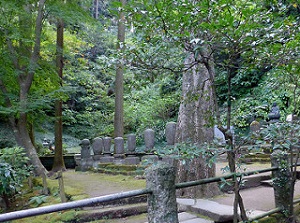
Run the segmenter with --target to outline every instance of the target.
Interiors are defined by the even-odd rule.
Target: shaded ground
[[[69,170],[63,173],[64,180],[64,184],[67,185],[78,188],[91,197],[101,196],[121,192],[145,188],[145,180],[139,179],[135,179],[134,177],[130,176],[115,175],[115,176],[105,174],[88,172],[80,172],[72,170]]]
[[[145,188],[145,179],[136,179],[132,176],[114,175],[116,176],[106,174],[87,172],[76,172],[73,170],[69,170],[63,173],[63,177],[65,186],[73,188],[76,194],[84,194],[88,197],[94,197],[132,190]],[[264,187],[263,189],[253,191],[249,190],[245,190],[242,195],[245,199],[246,208],[250,208],[254,204],[258,210],[265,209],[271,209],[273,206],[273,189]],[[135,216],[119,219],[113,219],[109,220],[107,219],[94,221],[101,223],[143,223],[147,221],[147,214]],[[270,167],[270,164],[255,163],[241,167],[240,171],[249,171],[267,168]],[[228,194],[225,194],[216,198],[217,202],[225,204],[232,205],[233,201],[232,195]],[[216,175],[220,176],[228,174],[228,172],[223,173],[222,169],[228,164],[225,162],[218,162],[216,168]],[[29,221],[19,221],[20,222],[42,222],[40,221],[31,221],[29,217]],[[262,200],[265,202],[257,201],[257,198],[263,198],[268,197]]]

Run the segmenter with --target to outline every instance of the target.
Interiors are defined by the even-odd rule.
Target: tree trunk
[[[47,173],[47,171],[43,165],[42,164],[39,158],[35,148],[30,138],[29,132],[27,128],[27,114],[25,113],[21,113],[19,118],[17,119],[16,119],[12,117],[8,120],[10,120],[11,127],[12,126],[15,138],[19,146],[25,148],[27,156],[29,157],[31,165],[33,165],[34,169],[34,173],[37,175],[43,175]]]
[[[62,137],[62,129],[63,131],[62,122],[62,100],[58,99],[55,103],[55,148],[54,161],[53,166],[51,172],[56,172],[61,170],[65,172],[66,168],[64,162],[63,154]],[[57,33],[56,54],[56,62],[57,70],[60,82],[61,87],[62,86],[63,70],[63,46],[64,38],[63,40],[64,28],[64,24],[62,19],[58,19],[57,26]]]
[[[190,67],[191,64],[195,64],[183,74],[182,95],[182,101],[180,105],[178,119],[178,124],[176,132],[176,139],[178,143],[186,142],[190,142],[200,146],[203,142],[212,142],[213,138],[213,129],[214,109],[215,107],[214,102],[212,85],[214,84],[211,76],[213,69],[208,70],[206,65],[213,66],[212,62],[205,64],[195,62],[194,54],[191,54],[186,58],[185,63],[186,67]],[[178,168],[178,182],[197,180],[216,176],[215,175],[215,166],[209,168],[204,158],[198,157],[190,160],[179,161]],[[216,184],[211,184],[207,185],[203,185],[179,190],[177,195],[188,197],[195,197],[212,196],[219,193],[219,190]]]
[[[15,138],[19,146],[24,147],[31,163],[34,167],[34,172],[38,175],[42,175],[48,172],[47,171],[42,164],[38,156],[30,136],[28,128],[27,112],[28,96],[33,80],[40,52],[40,46],[42,29],[43,15],[45,0],[39,0],[38,9],[35,24],[34,37],[34,41],[25,41],[33,38],[32,37],[33,30],[32,27],[32,17],[31,4],[24,5],[25,10],[29,13],[19,15],[19,21],[21,32],[21,37],[18,44],[14,43],[7,35],[6,41],[8,50],[10,51],[10,56],[18,74],[19,94],[19,100],[20,104],[19,113],[10,115],[9,119],[11,126],[14,131]],[[4,83],[0,80],[0,86],[3,93],[8,92]],[[5,104],[9,107],[13,107],[9,97],[6,97]],[[24,60],[23,58],[27,58],[29,60]],[[22,61],[18,59],[22,57]]]
[[[94,0],[94,18],[97,19],[99,18],[99,10],[98,12],[99,8],[99,0]]]
[[[118,22],[118,37],[117,50],[119,53],[116,70],[115,87],[115,106],[114,127],[114,136],[117,137],[123,137],[124,132],[123,113],[123,92],[124,90],[123,81],[124,65],[122,52],[125,46],[124,47],[125,37],[125,18],[123,10],[121,9]],[[121,1],[123,7],[125,6],[126,2],[126,0],[120,0],[120,3]]]

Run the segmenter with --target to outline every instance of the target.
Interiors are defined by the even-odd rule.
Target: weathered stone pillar
[[[124,139],[121,137],[116,137],[114,140],[114,159],[115,157],[114,162],[116,164],[123,164],[124,162],[125,155],[124,144]]]
[[[111,155],[111,150],[110,152],[111,146],[111,137],[104,137],[103,140],[103,144],[104,148],[103,153],[107,155],[107,154]]]
[[[128,154],[132,154],[135,153],[136,147],[136,135],[134,134],[128,134],[127,139],[127,152]]]
[[[103,140],[103,152],[104,156],[100,158],[100,162],[103,163],[112,163],[114,159],[115,158],[111,156],[111,139],[112,141],[111,137],[104,137]]]
[[[135,152],[136,148],[136,135],[134,134],[129,134],[127,137],[127,157],[125,159],[125,164],[128,165],[136,165],[140,163],[140,158],[136,156]]]
[[[103,147],[103,142],[102,138],[96,137],[93,141],[92,147],[94,155],[93,156],[93,167],[97,168],[99,163],[101,162],[100,160],[103,155],[102,154],[103,149],[104,145]]]
[[[155,142],[155,134],[154,130],[150,129],[146,129],[144,132],[144,139],[146,148],[146,152],[149,152],[153,150]]]
[[[90,140],[88,139],[83,139],[81,143],[80,142],[81,150],[81,159],[88,158],[90,158],[91,154],[90,153]]]
[[[81,154],[80,169],[81,171],[85,171],[92,167],[93,163],[92,156],[91,157],[90,143],[89,139],[83,139],[81,143],[80,142],[81,148]]]
[[[271,155],[271,161],[272,167],[279,167],[280,169],[272,172],[273,184],[275,199],[275,206],[279,208],[283,208],[286,212],[292,209],[290,209],[290,205],[294,205],[290,203],[290,198],[293,194],[292,188],[292,174],[289,165],[289,157],[287,153],[280,150],[275,150]]]
[[[103,146],[104,147],[102,138],[96,137],[93,141],[92,147],[94,155],[101,155],[103,150]]]
[[[166,137],[167,145],[174,145],[175,143],[176,127],[176,123],[174,122],[169,122],[166,124],[166,128],[165,133]]]
[[[148,195],[148,223],[178,223],[177,205],[176,200],[175,177],[175,167],[170,166],[164,163],[158,163],[157,165],[153,165],[146,169],[146,180],[147,188],[151,189],[152,193]]]

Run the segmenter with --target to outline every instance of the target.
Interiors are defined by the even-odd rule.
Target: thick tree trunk
[[[124,102],[123,95],[124,88],[123,83],[123,78],[124,68],[122,52],[124,47],[125,35],[125,17],[123,11],[121,11],[120,14],[118,24],[117,49],[119,52],[119,57],[117,62],[115,84],[115,106],[114,127],[114,136],[117,137],[123,137],[124,132],[123,113],[123,106]],[[120,3],[121,1],[123,7],[125,6],[126,2],[126,0],[120,0]]]
[[[58,99],[55,103],[55,150],[53,167],[51,172],[56,172],[61,170],[64,171],[66,170],[65,164],[64,164],[62,140],[62,134],[63,129],[62,124],[62,100]],[[57,36],[56,57],[56,63],[58,76],[60,80],[60,84],[62,87],[63,69],[63,49],[64,37],[63,39],[64,31],[64,23],[62,19],[58,19],[57,26]]]
[[[195,64],[183,74],[182,95],[182,101],[179,110],[177,132],[176,138],[178,143],[185,142],[190,142],[200,146],[203,142],[211,142],[213,139],[213,130],[214,110],[215,108],[213,94],[213,81],[211,76],[213,69],[209,71],[203,63],[195,63],[194,54],[190,54],[186,59],[185,62],[186,67],[190,67],[191,64]],[[204,158],[198,157],[184,162],[180,161],[178,167],[178,181],[180,182],[196,180],[215,176],[215,167],[209,168]],[[211,184],[207,185],[199,186],[185,189],[178,191],[178,196],[193,197],[212,196],[219,193],[219,190],[216,184]],[[205,65],[214,66],[211,64],[207,64]]]
[[[18,119],[12,118],[10,118],[10,123],[13,129],[14,135],[17,142],[19,146],[25,148],[27,156],[29,157],[31,165],[33,165],[34,169],[34,173],[37,175],[42,175],[47,174],[47,170],[45,168],[42,164],[39,158],[35,148],[30,138],[29,132],[27,126],[27,117],[26,113],[21,113],[19,118]]]
[[[32,39],[32,33],[33,31],[32,26],[33,22],[31,21],[32,17],[31,4],[24,4],[25,9],[28,13],[19,14],[19,21],[21,32],[21,37],[17,45],[8,35],[6,39],[8,51],[9,49],[12,61],[18,74],[19,92],[19,100],[20,106],[18,114],[11,114],[9,118],[10,123],[14,132],[15,138],[19,146],[24,147],[31,163],[34,167],[34,171],[37,175],[41,175],[47,173],[38,156],[35,148],[29,134],[27,117],[28,103],[28,96],[33,80],[40,52],[40,46],[42,29],[43,15],[45,0],[39,0],[38,9],[35,23],[34,38],[34,42],[26,41]],[[4,82],[0,81],[0,88],[3,93],[8,93],[8,92]],[[7,107],[13,107],[9,97],[5,97],[5,102]],[[22,61],[18,59],[22,57]],[[29,60],[24,60],[25,57]]]

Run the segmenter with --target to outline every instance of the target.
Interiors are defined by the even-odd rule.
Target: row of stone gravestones
[[[158,159],[157,155],[153,155],[155,143],[155,134],[154,130],[150,129],[146,129],[144,133],[145,151],[142,153],[136,153],[136,134],[131,134],[127,135],[126,150],[125,147],[125,140],[121,137],[117,137],[113,139],[111,137],[97,138],[93,139],[91,144],[90,139],[83,139],[80,144],[81,148],[81,154],[76,154],[75,159],[76,163],[80,170],[86,170],[92,167],[97,167],[99,163],[109,163],[129,165],[135,165],[139,164],[144,159],[157,161]],[[176,123],[174,122],[170,122],[166,124],[165,135],[167,143],[170,146],[175,145]]]

